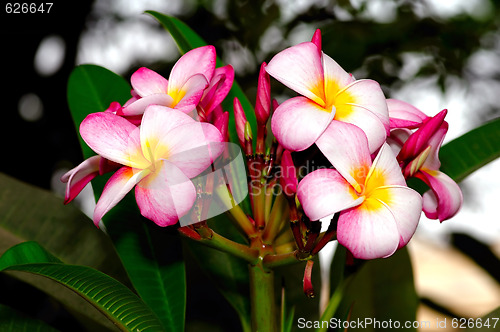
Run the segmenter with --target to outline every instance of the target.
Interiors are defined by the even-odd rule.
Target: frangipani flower
[[[137,127],[122,117],[108,112],[95,113],[88,115],[80,125],[80,133],[85,142],[102,157],[122,165],[108,181],[96,206],[93,219],[97,226],[103,215],[113,207],[134,187],[136,200],[142,215],[161,226],[172,225],[189,211],[196,198],[195,187],[189,179],[198,175],[207,168],[223,150],[216,143],[223,141],[220,132],[211,124],[197,122],[187,115],[175,109],[168,110],[161,106],[153,105],[148,107],[144,113],[141,126]]]
[[[215,48],[212,46],[204,46],[192,50],[183,55],[173,67],[168,80],[152,70],[143,67],[137,70],[131,77],[131,83],[135,94],[140,97],[123,107],[120,115],[130,116],[143,114],[148,105],[159,105],[177,109],[185,113],[189,113],[196,108],[214,74],[216,59]]]
[[[311,220],[317,220],[338,212],[340,212],[337,229],[337,240],[350,250],[356,258],[371,259],[390,256],[398,249],[406,245],[415,232],[422,209],[422,197],[415,191],[407,187],[396,159],[388,145],[384,144],[372,164],[366,137],[360,129],[350,124],[344,124],[339,133],[341,144],[335,146],[338,158],[342,160],[344,174],[334,169],[319,169],[305,176],[299,183],[297,195],[305,213]]]
[[[80,164],[66,173],[61,178],[61,182],[67,183],[64,204],[67,204],[73,200],[83,189],[89,182],[97,176],[118,169],[119,165],[100,156],[94,156],[85,160]]]
[[[370,152],[375,152],[385,141],[389,128],[388,112],[384,95],[378,83],[372,80],[356,80],[343,69],[332,59],[321,51],[314,42],[305,42],[284,50],[274,56],[267,66],[266,71],[274,78],[301,95],[287,100],[277,108],[272,118],[272,132],[283,147],[292,151],[301,151],[316,143],[322,152],[325,147],[323,142],[317,141],[332,122],[343,122],[352,124],[362,129],[368,138]],[[333,135],[332,140],[327,143],[337,145],[337,135]]]
[[[395,99],[387,99],[387,105],[389,113],[390,129],[394,129],[405,128],[411,129],[418,128],[424,121],[428,120],[428,116],[412,105],[403,101]]]
[[[447,175],[439,171],[441,164],[438,156],[440,147],[448,130],[448,124],[444,119],[448,110],[443,110],[432,118],[428,117],[424,119],[418,130],[413,133],[406,129],[396,129],[391,132],[390,140],[391,146],[396,153],[405,178],[412,177],[417,177],[426,183],[432,189],[423,194],[423,210],[427,217],[431,219],[439,219],[441,222],[454,216],[459,210],[463,202],[463,197],[459,185]],[[391,110],[396,104],[389,103],[391,117],[393,112]],[[404,109],[404,104],[399,103],[398,109]],[[410,108],[407,109],[415,108],[408,104]]]
[[[225,98],[229,92],[232,86],[234,79],[234,70],[231,65],[228,65],[215,69],[214,74],[207,88],[205,89],[201,99],[198,105],[198,107],[205,116],[209,116],[215,108],[220,105]]]

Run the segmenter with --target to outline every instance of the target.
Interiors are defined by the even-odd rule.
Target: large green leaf
[[[115,277],[124,272],[109,238],[94,226],[91,220],[72,204],[64,205],[61,198],[50,192],[25,183],[0,173],[0,254],[10,247],[21,242],[31,240],[36,241],[66,262],[72,264],[91,266]]]
[[[0,173],[0,254],[12,246],[30,240],[36,241],[69,264],[85,265],[93,267],[126,283],[128,279],[109,238],[95,227],[90,219],[78,209],[72,205],[63,205],[61,198],[48,191],[29,185]],[[80,298],[74,296],[68,291],[59,287],[49,280],[37,278],[24,274],[17,277],[46,292],[63,304],[71,311],[82,315],[81,320],[87,326],[92,320],[96,322],[102,321],[102,316],[91,307],[82,302]]]
[[[192,241],[188,241],[187,244],[193,253],[194,258],[198,263],[201,268],[208,276],[216,287],[235,310],[239,316],[243,331],[250,331],[251,320],[250,313],[250,301],[248,297],[249,285],[248,264],[244,261],[229,254],[213,249]],[[209,222],[210,226],[218,232],[227,236],[232,239],[243,240],[230,221],[223,215],[211,219]]]
[[[174,17],[165,15],[154,11],[146,11],[151,15],[157,19],[172,36],[176,43],[181,53],[185,53],[194,48],[195,48],[207,45],[207,43],[195,32],[183,22]],[[239,99],[245,112],[247,119],[251,124],[253,133],[257,133],[255,113],[253,107],[237,82],[234,80],[232,88],[222,104],[224,110],[229,111],[229,134],[231,142],[238,143],[238,137],[236,131],[233,108],[232,104],[235,97]],[[217,57],[217,66],[223,66],[221,60]]]
[[[27,316],[10,307],[0,304],[0,331],[9,332],[57,332],[57,330],[51,326],[44,322]]]
[[[497,118],[451,141],[442,147],[440,151],[440,158],[442,165],[441,170],[452,178],[458,183],[473,172],[490,162],[500,157],[500,118]]]
[[[163,331],[162,324],[148,306],[125,286],[114,279],[92,268],[78,265],[65,265],[35,242],[25,242],[11,248],[0,257],[0,271],[19,271],[33,273],[54,280],[75,292],[86,300],[101,312],[119,328],[123,331]]]
[[[181,253],[181,244],[178,236],[170,234],[171,230],[161,229],[141,216],[137,208],[133,193],[130,193],[103,218],[104,223],[133,285],[141,297],[161,319],[165,327],[170,331],[179,331],[184,330],[184,324],[186,297],[185,268]],[[102,111],[106,109],[112,101],[117,101],[123,104],[130,96],[130,87],[123,78],[102,67],[90,65],[83,65],[75,68],[69,80],[68,87],[68,101],[73,118],[77,127],[89,113]],[[108,177],[102,176],[92,181],[96,200],[100,195]],[[94,154],[81,140],[84,157],[87,158]]]
[[[416,318],[416,312],[419,300],[414,287],[411,263],[406,248],[402,248],[389,258],[379,259],[363,262],[361,268],[349,278],[348,282],[344,284],[342,300],[335,315],[336,319],[345,321],[352,307],[350,321],[370,319],[372,323],[364,326],[363,331],[377,331],[375,320],[379,322],[399,322],[403,328],[406,321],[414,322]],[[335,257],[345,261],[344,254]],[[335,330],[342,331],[345,329],[341,328]],[[346,250],[339,246],[339,250]],[[335,261],[334,265],[339,266]]]
[[[82,65],[75,68],[70,76],[68,84],[68,102],[74,122],[75,126],[78,132],[80,124],[88,114],[106,110],[112,101],[117,101],[122,104],[131,98],[131,87],[122,77],[108,70],[96,65]],[[80,137],[80,144],[82,148],[85,158],[95,154]]]

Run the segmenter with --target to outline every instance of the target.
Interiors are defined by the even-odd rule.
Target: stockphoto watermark
[[[333,166],[318,165],[312,160],[307,160],[304,164],[296,166],[292,165],[276,165],[272,167],[272,170],[260,167],[259,162],[251,162],[248,164],[249,170],[249,174],[252,174],[252,178],[249,181],[249,188],[251,193],[258,196],[265,188],[261,185],[263,180],[264,181],[272,179],[289,178],[296,176],[300,179],[311,172],[322,169],[333,169]],[[283,194],[290,195],[294,194],[294,185],[290,183],[283,183],[279,181],[273,186],[274,193],[277,195]],[[360,170],[360,172],[366,172],[366,170]]]
[[[431,320],[413,321],[383,320],[379,320],[375,318],[358,318],[350,320],[343,320],[336,318],[332,318],[329,320],[307,320],[304,318],[298,318],[296,326],[300,329],[343,329],[345,330],[358,329],[417,329],[421,330],[430,329],[434,330],[441,329],[467,329],[496,330],[498,325],[499,318],[447,318],[443,317]]]
[[[297,325],[299,329],[315,329],[319,328],[336,329],[366,329],[364,328],[373,329],[416,329],[414,328],[420,329],[431,328],[431,321],[406,321],[402,322],[395,320],[379,320],[375,318],[359,318],[351,320],[343,320],[336,318],[332,318],[329,320],[319,321],[321,320],[307,320],[304,318],[298,318]]]

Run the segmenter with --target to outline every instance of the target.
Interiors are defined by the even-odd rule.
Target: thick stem
[[[250,287],[251,308],[252,324],[252,331],[267,332],[273,332],[277,331],[276,316],[276,308],[274,288],[274,272],[271,270],[265,270],[261,264],[249,265]]]
[[[211,237],[207,238],[201,238],[198,242],[202,243],[208,246],[219,250],[225,252],[232,254],[232,255],[243,259],[249,262],[253,263],[258,260],[258,250],[251,248],[228,239],[212,231]]]
[[[272,208],[269,218],[268,222],[265,227],[264,231],[262,235],[263,242],[266,244],[272,245],[277,235],[281,228],[286,211],[287,204],[286,199],[280,194],[276,199]]]
[[[281,266],[293,264],[302,261],[297,257],[298,251],[299,250],[294,250],[296,251],[289,252],[284,254],[270,255],[265,256],[263,262],[265,266],[265,267],[269,269]]]
[[[221,202],[226,208],[233,218],[233,219],[242,229],[249,237],[253,237],[256,235],[256,231],[253,225],[240,206],[236,204],[230,192],[227,188],[223,186],[219,186],[216,190],[217,195]]]

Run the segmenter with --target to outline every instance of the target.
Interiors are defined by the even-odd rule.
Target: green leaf
[[[497,118],[449,142],[441,148],[439,157],[442,164],[441,171],[445,173],[457,182],[459,182],[472,173],[483,166],[499,157],[500,157],[500,118]]]
[[[295,311],[295,307],[293,305],[292,308],[288,309],[287,300],[286,288],[282,284],[281,310],[281,312],[280,316],[281,320],[280,325],[281,325],[280,330],[282,332],[291,332],[292,330],[294,318]]]
[[[78,131],[80,124],[88,114],[103,111],[107,109],[112,101],[118,101],[121,105],[131,98],[131,87],[122,77],[104,68],[94,65],[82,65],[75,68],[69,78],[67,95],[69,107],[73,118],[76,130]],[[80,142],[85,158],[87,158],[95,154],[85,143],[80,136]]]
[[[122,282],[129,283],[124,270],[109,238],[94,226],[91,220],[72,204],[64,206],[62,198],[57,196],[50,192],[22,182],[0,173],[0,254],[12,246],[27,241],[36,241],[69,264],[84,265],[90,266],[116,278]],[[97,322],[102,321],[102,316],[91,307],[87,305],[68,291],[49,281],[41,278],[33,278],[29,275],[23,274],[16,277],[46,292],[63,304],[69,309],[82,315],[82,323],[88,325],[91,320]]]
[[[0,304],[0,330],[5,332],[9,331],[16,332],[57,332],[57,330],[51,326],[44,322],[30,317],[23,314],[12,308],[2,304]]]
[[[162,321],[166,329],[170,331],[179,331],[184,330],[184,323],[186,300],[185,268],[181,253],[181,244],[178,234],[172,235],[173,229],[166,230],[156,226],[150,221],[142,217],[137,207],[132,191],[103,218],[104,223],[132,283],[134,287],[145,303],[149,305]],[[68,100],[71,112],[77,128],[81,122],[89,113],[102,111],[106,109],[112,101],[117,101],[122,104],[131,97],[130,92],[130,87],[123,78],[102,67],[90,65],[83,65],[74,69],[68,84]],[[102,176],[92,181],[94,192],[96,199],[101,195],[105,183],[108,177]],[[94,153],[81,139],[81,143],[85,158],[91,157]]]
[[[402,248],[389,258],[366,261],[358,271],[350,277],[344,288],[342,300],[335,316],[338,320],[345,321],[348,313],[352,306],[351,321],[359,319],[363,321],[367,318],[381,322],[399,322],[403,328],[406,321],[415,321],[417,308],[419,301],[413,282],[413,274],[410,259],[406,248]],[[364,326],[364,331],[377,331],[376,325],[372,324]]]
[[[0,257],[0,271],[23,271],[43,276],[59,283],[77,293],[95,307],[123,331],[163,331],[161,323],[149,307],[144,304],[137,296],[121,283],[97,270],[88,267],[77,265],[65,265],[35,242],[25,242],[11,248]]]
[[[250,302],[248,296],[249,285],[248,264],[244,261],[229,254],[213,249],[192,241],[188,240],[187,244],[189,248],[193,253],[194,258],[202,269],[229,303],[235,310],[239,316],[243,331],[250,331],[251,322],[250,309]],[[234,240],[242,242],[242,238],[230,221],[223,214],[209,220],[209,226],[218,232]]]
[[[142,217],[135,206],[136,202],[133,195],[128,195],[122,203],[109,212],[109,217],[105,218],[108,231],[113,241],[135,289],[144,301],[149,305],[162,321],[167,331],[180,331],[184,330],[186,300],[186,285],[185,266],[182,255],[182,244],[175,228],[162,228],[155,225],[149,220]],[[127,210],[127,205],[136,208]]]
[[[67,263],[81,265],[87,265],[103,271],[116,277],[125,272],[118,261],[118,257],[109,238],[94,226],[91,220],[72,204],[68,205],[63,205],[63,199],[50,192],[25,183],[0,173],[0,254],[13,245],[30,240],[36,241],[61,258]]]
[[[194,48],[195,48],[207,45],[207,43],[195,32],[183,22],[175,17],[169,16],[153,11],[147,11],[145,12],[156,18],[172,36],[176,43],[181,53],[183,54]],[[240,101],[245,112],[247,119],[250,122],[254,136],[257,131],[255,113],[253,107],[237,82],[234,80],[232,88],[222,104],[224,110],[229,111],[229,136],[231,142],[238,143],[238,139],[234,119],[233,100],[236,96]],[[220,59],[217,57],[217,65],[218,67],[223,65]]]

